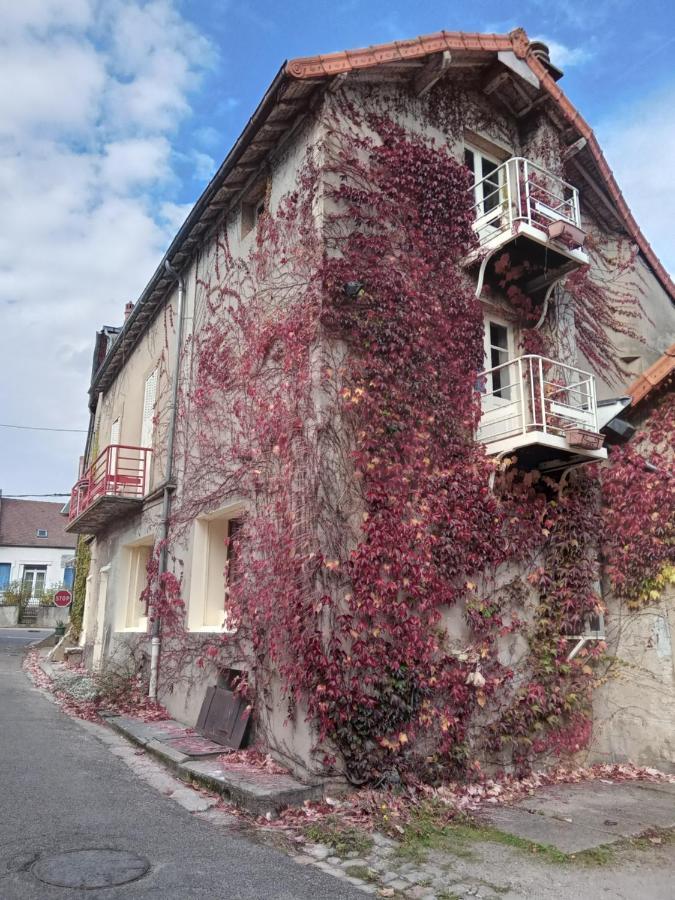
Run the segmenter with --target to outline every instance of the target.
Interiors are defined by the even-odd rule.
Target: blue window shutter
[[[73,587],[75,570],[73,566],[69,566],[64,569],[64,573],[63,582],[65,587],[70,590]]]
[[[9,563],[0,563],[0,590],[4,590],[8,585],[10,580],[11,564]]]

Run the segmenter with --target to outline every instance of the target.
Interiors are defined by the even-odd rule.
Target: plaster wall
[[[46,566],[47,570],[45,583],[47,587],[63,584],[65,560],[74,558],[75,548],[31,547],[0,547],[0,563],[11,563],[10,581],[21,580],[25,567],[36,566]]]
[[[627,762],[653,767],[675,774],[675,590],[671,588],[658,603],[634,612],[610,602],[607,619],[608,649],[614,660],[609,670],[609,678],[596,692],[594,700],[594,733],[589,755],[590,762],[622,763]]]
[[[547,130],[520,135],[517,123],[493,107],[484,96],[451,88],[419,100],[392,87],[377,95],[372,86],[354,86],[348,92],[352,99],[376,109],[391,108],[402,123],[444,143],[461,160],[466,129],[502,147],[506,155],[526,153],[554,170],[560,161],[553,158]],[[127,601],[123,548],[158,532],[161,506],[159,500],[138,515],[114,525],[97,537],[93,551],[84,633],[89,661],[99,640],[104,666],[139,655],[147,645],[146,628],[126,629],[121,626]],[[100,450],[109,442],[112,422],[121,417],[121,443],[139,444],[145,378],[159,365],[158,424],[155,430],[155,458],[152,485],[161,484],[170,377],[174,361],[176,292],[174,292],[99,405],[97,428]],[[195,723],[206,687],[217,682],[218,672],[207,662],[202,669],[195,664],[203,645],[214,637],[211,633],[185,632],[178,646],[165,645],[160,682],[160,698],[171,714],[191,725]],[[213,276],[218,249],[214,234],[208,236],[187,272],[186,321],[187,349],[181,361],[181,383],[187,389],[194,379],[193,343],[207,317],[207,298],[198,285]],[[257,712],[282,757],[296,767],[311,766],[311,733],[300,709],[294,723],[287,723],[287,712],[278,685],[274,684],[265,707]],[[319,126],[307,125],[278,155],[273,164],[268,199],[273,210],[286,192],[291,189],[307,148],[321,137]],[[650,272],[640,270],[640,276],[648,286],[649,302],[645,304],[655,324],[642,323],[652,357],[645,357],[645,368],[657,354],[659,341],[667,345],[672,329],[670,302]],[[194,524],[187,523],[175,548],[175,574],[182,579],[183,595],[188,610],[195,598],[191,596],[194,535]],[[255,245],[255,230],[243,235],[241,211],[236,209],[221,222],[234,257],[244,257]],[[626,634],[617,644],[622,653],[635,656],[656,626],[653,622]],[[596,753],[608,755],[629,751],[626,727],[607,734]],[[443,622],[458,647],[468,635],[460,607],[446,612]],[[185,501],[186,441],[176,459],[177,489],[174,502]],[[516,639],[502,650],[504,663],[518,661],[527,648]],[[644,667],[664,681],[667,667],[655,649],[659,662]],[[598,721],[619,695],[610,691],[597,709]],[[171,652],[176,660],[183,653],[182,676],[171,676]],[[189,399],[183,409],[186,421],[191,421]],[[198,514],[212,511],[207,501]],[[608,384],[600,396],[613,393]],[[656,742],[667,748],[666,736]],[[635,688],[636,704],[641,689]],[[106,591],[99,590],[104,578]],[[324,210],[319,202],[317,216]]]

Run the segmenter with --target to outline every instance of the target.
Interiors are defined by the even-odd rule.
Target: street
[[[324,898],[362,899],[364,893],[315,869],[295,864],[288,856],[196,817],[138,777],[118,756],[113,755],[96,734],[99,727],[85,726],[65,715],[33,685],[20,668],[25,647],[50,633],[24,629],[0,629],[0,696],[2,796],[0,824],[0,897],[4,900],[48,900],[67,897],[129,898],[235,900],[292,900]],[[108,869],[108,886],[99,888],[60,887],[52,885],[71,883],[75,871],[83,884],[95,883],[103,862]]]

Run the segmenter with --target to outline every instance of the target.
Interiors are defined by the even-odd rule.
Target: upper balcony
[[[602,448],[603,437],[598,431],[597,404],[594,376],[589,373],[541,356],[525,355],[487,370],[480,375],[481,403],[481,417],[476,439],[486,444],[488,454],[517,455],[520,462],[531,467],[539,466],[543,469],[554,469],[584,461],[607,458],[607,451]]]
[[[535,274],[540,267],[544,277],[534,278],[534,284],[543,287],[552,280],[590,261],[583,249],[586,236],[582,228],[578,189],[524,157],[514,157],[501,164],[484,164],[483,171],[490,166],[491,171],[475,183],[472,189],[474,200],[473,209],[475,220],[473,227],[478,237],[478,246],[469,256],[465,262],[486,260],[507,245],[514,265],[526,263],[529,271]],[[532,283],[526,287],[532,289]]]
[[[72,489],[69,507],[69,521],[65,530],[72,533],[95,534],[110,522],[122,515],[139,509],[148,491],[150,466],[152,451],[148,448],[111,444],[104,449]]]

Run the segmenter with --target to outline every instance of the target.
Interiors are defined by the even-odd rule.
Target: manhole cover
[[[147,873],[150,865],[146,859],[133,853],[109,849],[89,849],[70,851],[43,858],[34,864],[31,871],[34,876],[44,883],[57,886],[85,889],[103,888],[120,885],[137,880]]]

